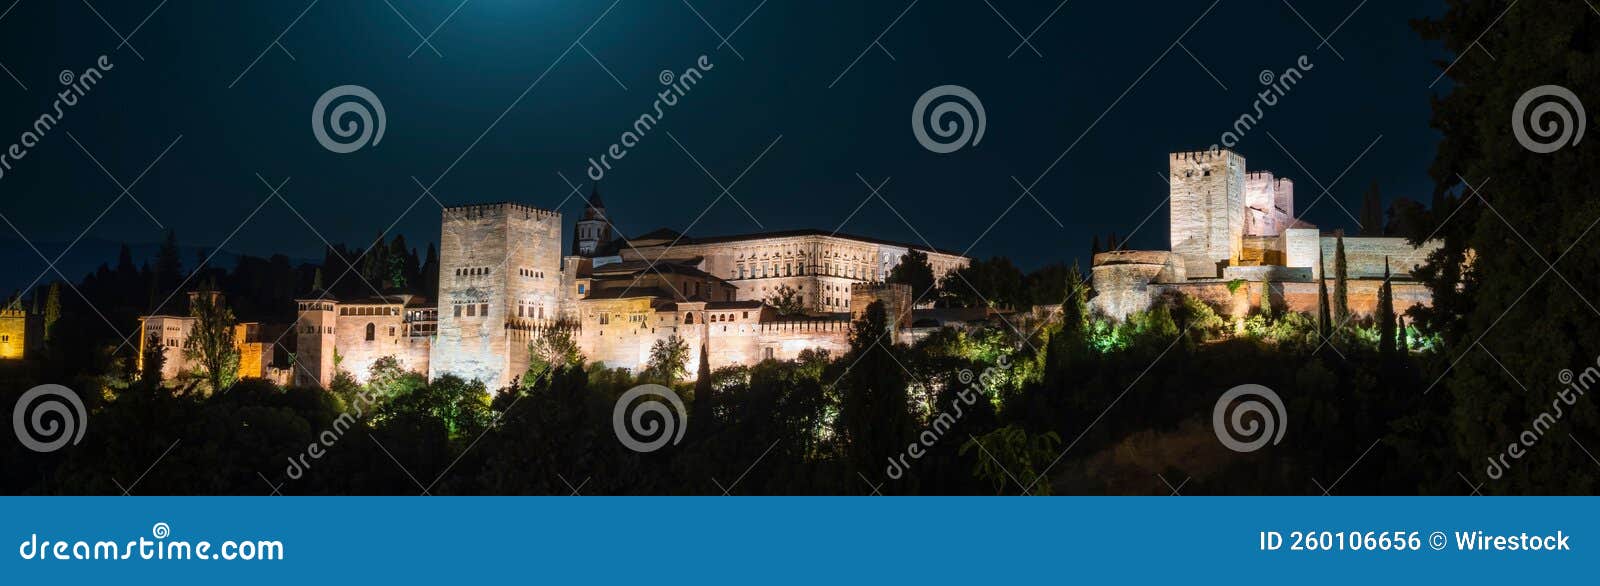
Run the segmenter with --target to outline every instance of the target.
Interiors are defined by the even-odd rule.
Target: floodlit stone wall
[[[1245,159],[1234,152],[1224,150],[1175,153],[1169,156],[1171,251],[1183,258],[1189,277],[1215,276],[1220,264],[1230,264],[1241,257],[1241,242],[1245,232]]]
[[[440,278],[438,333],[432,350],[431,367],[434,375],[453,374],[469,380],[481,380],[491,388],[499,388],[526,370],[527,361],[526,345],[513,344],[507,327],[521,308],[525,316],[529,308],[553,317],[560,309],[559,298],[563,283],[560,253],[561,214],[518,204],[502,203],[447,208],[443,211],[440,252]]]
[[[0,310],[0,359],[24,359],[26,354],[27,330],[28,317],[25,311],[14,309]]]

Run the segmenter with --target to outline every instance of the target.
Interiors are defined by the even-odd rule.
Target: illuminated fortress
[[[408,369],[433,377],[449,374],[482,381],[492,389],[506,385],[529,368],[531,341],[551,328],[566,328],[588,361],[637,371],[646,364],[653,344],[677,336],[691,349],[688,371],[698,370],[701,344],[707,347],[712,367],[753,364],[767,358],[793,359],[806,349],[826,349],[837,355],[847,350],[851,319],[873,301],[885,301],[896,335],[908,340],[914,327],[909,286],[882,283],[911,249],[926,253],[937,277],[968,264],[968,258],[953,253],[869,238],[811,230],[700,238],[661,229],[631,240],[614,237],[600,197],[594,193],[573,232],[570,254],[563,256],[560,213],[508,202],[446,208],[441,219],[439,300],[402,295],[349,300],[305,299],[298,301],[295,384],[327,386],[339,370],[363,380],[374,361],[392,356]],[[769,302],[782,287],[795,292],[804,312],[784,316]],[[919,324],[926,329],[944,325],[938,317],[927,317]]]

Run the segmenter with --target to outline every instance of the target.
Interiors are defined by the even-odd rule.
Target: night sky
[[[1253,105],[1261,70],[1283,71],[1304,54],[1315,67],[1236,147],[1252,168],[1295,178],[1300,212],[1320,191],[1307,171],[1328,185],[1371,146],[1331,191],[1354,214],[1369,183],[1380,182],[1386,202],[1402,195],[1427,203],[1433,186],[1426,172],[1439,136],[1427,123],[1443,50],[1418,38],[1407,21],[1443,11],[1443,2],[1226,0],[1218,3],[982,0],[849,1],[729,0],[511,1],[336,0],[251,2],[0,0],[0,62],[11,75],[0,79],[0,146],[10,146],[53,101],[61,70],[83,71],[104,53],[115,67],[0,179],[0,214],[51,257],[95,223],[61,265],[73,280],[108,257],[106,243],[154,243],[171,226],[185,246],[320,260],[324,240],[361,247],[391,226],[419,249],[438,239],[440,206],[417,185],[428,185],[445,206],[506,200],[560,210],[570,226],[582,210],[561,175],[589,191],[585,168],[651,107],[661,70],[683,71],[704,54],[714,67],[605,177],[600,187],[615,225],[632,236],[664,226],[706,235],[803,228],[835,230],[1012,258],[1025,268],[1088,257],[1091,235],[1135,233],[1128,248],[1167,248],[1166,153],[1204,149]],[[925,90],[950,83],[971,89],[987,112],[982,142],[946,155],[924,149],[912,134],[911,108]],[[387,114],[382,141],[348,155],[320,147],[311,129],[311,107],[326,90],[349,83],[371,89]],[[47,267],[9,226],[0,225],[1,288],[22,287]],[[1319,226],[1354,229],[1355,222],[1326,200],[1304,216]],[[73,138],[125,186],[167,150],[124,199],[95,221],[121,192]],[[695,160],[726,186],[753,164],[725,199]],[[890,205],[873,198],[857,174],[881,189]],[[288,179],[280,202],[256,175],[275,185]],[[1032,188],[1040,203],[1024,196],[1013,177]],[[1304,171],[1267,135],[1278,137]]]

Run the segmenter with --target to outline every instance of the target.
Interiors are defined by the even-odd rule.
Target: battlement
[[[13,308],[0,309],[0,318],[27,318],[27,313],[25,310]]]
[[[478,219],[488,217],[498,217],[512,213],[519,212],[530,218],[551,218],[559,220],[561,216],[560,212],[512,202],[493,202],[495,203],[472,204],[447,207],[443,209],[443,218],[448,221],[454,219]]]
[[[866,282],[850,283],[851,293],[868,293],[894,290],[895,285],[884,282],[875,281],[873,282]]]
[[[851,322],[847,319],[827,318],[825,319],[814,319],[788,320],[760,323],[759,333],[813,332],[841,332],[850,330]]]
[[[1230,157],[1242,158],[1239,154],[1227,149],[1173,152],[1169,155],[1170,161],[1192,161],[1199,162],[1224,160]]]

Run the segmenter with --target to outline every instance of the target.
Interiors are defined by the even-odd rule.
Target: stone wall
[[[1294,223],[1293,190],[1293,182],[1288,179],[1277,178],[1271,171],[1247,172],[1245,180],[1245,202],[1247,213],[1245,232],[1247,236],[1277,236]]]
[[[7,309],[0,311],[0,359],[25,359],[26,352],[28,315],[22,310]]]
[[[326,387],[331,384],[335,374],[335,328],[337,324],[337,303],[327,300],[298,300],[298,318],[295,324],[297,341],[294,371],[295,385],[309,387]]]
[[[1292,267],[1309,267],[1313,269],[1312,279],[1321,275],[1318,262],[1320,247],[1320,231],[1315,228],[1292,228],[1284,231],[1286,265]]]
[[[810,311],[841,312],[850,310],[843,301],[849,298],[848,284],[858,282],[884,281],[908,251],[907,247],[855,239],[843,235],[805,234],[747,238],[705,243],[681,242],[674,245],[654,245],[622,250],[619,254],[623,260],[687,259],[700,258],[702,270],[732,282],[740,288],[739,300],[763,300],[771,296],[777,286],[786,284],[804,291]],[[925,250],[936,278],[968,265],[970,259],[954,254]],[[831,296],[837,303],[826,303]]]
[[[1391,274],[1411,274],[1416,267],[1426,263],[1427,256],[1442,245],[1442,241],[1430,241],[1419,247],[1413,247],[1404,238],[1392,237],[1360,237],[1344,236],[1348,278],[1383,278],[1386,257]],[[1326,275],[1333,276],[1336,257],[1337,238],[1333,236],[1323,236],[1320,241],[1324,257]]]
[[[1218,264],[1230,263],[1241,257],[1241,243],[1245,227],[1245,159],[1234,152],[1224,150],[1176,153],[1169,156],[1171,251],[1183,257],[1189,277],[1215,276]]]
[[[861,320],[865,315],[867,309],[873,302],[882,302],[885,311],[890,330],[909,329],[913,322],[912,318],[913,302],[910,285],[882,283],[859,283],[851,285],[851,321]]]
[[[184,347],[194,326],[195,319],[189,317],[173,316],[150,316],[141,318],[140,336],[141,342],[138,364],[142,372],[144,365],[144,358],[152,347],[160,347],[163,357],[161,375],[163,380],[171,381],[190,368],[184,353]]]
[[[499,388],[525,371],[528,362],[525,348],[511,348],[507,324],[517,316],[518,308],[540,310],[553,317],[559,310],[559,297],[563,281],[560,257],[561,214],[518,204],[502,203],[447,208],[443,211],[440,252],[440,288],[438,334],[432,349],[431,366],[434,376],[449,374],[482,381],[491,388]]]
[[[1171,283],[1152,286],[1153,298],[1166,293],[1176,293],[1196,298],[1212,306],[1227,317],[1241,317],[1253,310],[1262,308],[1263,298],[1271,299],[1274,307],[1315,315],[1318,306],[1316,282],[1243,282],[1231,292],[1226,281],[1205,281],[1206,282]],[[1347,285],[1350,310],[1358,317],[1369,317],[1376,311],[1379,288],[1383,279],[1351,279]],[[1413,306],[1427,306],[1431,304],[1431,292],[1420,282],[1391,280],[1396,313],[1400,315]],[[1329,277],[1327,284],[1331,301],[1335,281]]]

